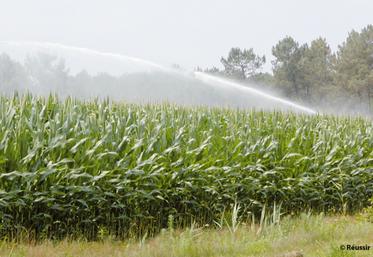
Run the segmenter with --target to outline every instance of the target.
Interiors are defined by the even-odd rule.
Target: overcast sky
[[[245,0],[132,0],[95,0],[0,0],[0,40],[15,41],[45,41],[90,48],[102,51],[120,53],[146,59],[166,65],[176,63],[188,69],[198,66],[209,67],[220,64],[220,57],[227,54],[230,48],[234,46],[245,48],[253,47],[256,52],[271,58],[271,47],[286,35],[290,35],[300,42],[307,42],[319,36],[325,37],[334,49],[343,41],[352,29],[359,30],[365,26],[373,23],[373,0],[315,0],[311,1],[295,0],[260,0],[255,1]]]

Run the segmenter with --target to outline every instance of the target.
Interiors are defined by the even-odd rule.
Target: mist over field
[[[298,1],[190,0],[124,1],[68,0],[12,0],[0,5],[0,29],[0,256],[35,256],[219,256],[318,257],[367,256],[373,237],[373,2],[363,0]]]
[[[70,96],[80,99],[103,99],[107,98],[112,100],[133,103],[168,103],[191,106],[203,106],[233,108],[252,108],[268,110],[285,110],[313,112],[314,111],[291,102],[274,96],[273,92],[266,92],[254,89],[255,85],[252,81],[250,85],[236,84],[228,80],[219,82],[210,75],[192,71],[182,70],[179,66],[166,67],[141,59],[118,54],[101,52],[90,49],[73,47],[59,44],[32,42],[1,42],[0,47],[4,53],[0,58],[1,68],[3,75],[3,94],[11,95],[15,92],[42,95],[56,94],[63,98]]]
[[[221,92],[217,98],[216,87],[212,82],[206,89],[190,75],[195,71],[202,71],[214,76],[222,77],[259,90],[265,93],[315,110],[322,113],[358,113],[372,115],[372,33],[369,1],[359,0],[353,3],[349,0],[324,2],[320,0],[312,3],[300,3],[288,0],[282,2],[270,1],[196,1],[179,1],[163,0],[155,2],[143,1],[112,1],[104,2],[83,0],[58,2],[39,0],[31,2],[17,0],[4,4],[0,11],[0,24],[10,24],[3,27],[0,36],[0,52],[9,55],[11,59],[23,63],[29,54],[36,61],[39,51],[65,61],[65,68],[70,76],[68,80],[51,85],[51,79],[38,78],[42,73],[26,67],[27,78],[31,80],[16,86],[31,89],[39,94],[52,89],[63,95],[70,91],[75,97],[112,95],[115,100],[139,100],[139,95],[148,102],[150,94],[154,95],[154,100],[164,99],[181,103],[215,104],[224,106],[231,102],[233,106],[242,105],[242,92]],[[171,70],[177,66],[185,76],[176,79],[172,71],[169,78],[163,78],[164,83],[147,80],[147,86],[138,86],[133,82],[135,73]],[[90,86],[71,82],[78,73],[84,77],[84,69],[91,77],[102,76],[90,80]],[[7,81],[13,75],[5,71],[0,84],[8,93],[15,83]],[[263,100],[255,95],[243,100],[249,109]],[[115,82],[116,86],[101,84],[106,83],[103,74],[117,77],[108,79],[107,84]],[[130,75],[132,81],[120,86],[125,75]],[[165,85],[174,79],[175,88],[171,90]],[[257,107],[268,106],[273,109],[270,102]],[[213,92],[210,99],[205,91]],[[185,90],[186,83],[191,90]],[[143,76],[145,81],[150,74]],[[38,84],[39,90],[33,87]],[[100,91],[105,87],[107,92]]]
[[[266,61],[249,50],[232,49],[228,57],[229,62],[222,57],[222,62],[227,70],[221,71],[217,68],[201,70],[198,66],[194,71],[188,71],[177,65],[167,67],[142,59],[124,55],[53,43],[33,42],[7,42],[0,42],[0,74],[2,93],[10,96],[15,93],[32,93],[36,95],[43,95],[56,94],[63,98],[71,96],[80,99],[108,99],[133,103],[169,103],[193,106],[207,106],[231,108],[250,108],[268,110],[290,110],[296,112],[317,113],[352,114],[369,115],[370,100],[359,101],[357,96],[347,96],[348,92],[340,92],[332,97],[317,101],[311,101],[306,97],[296,98],[294,102],[290,100],[293,95],[288,92],[289,88],[276,86],[275,80],[270,73],[261,73],[260,66]],[[296,90],[301,85],[294,85]],[[310,91],[308,83],[306,90]]]

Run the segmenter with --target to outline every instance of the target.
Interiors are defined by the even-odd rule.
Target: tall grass
[[[310,210],[330,212],[337,211],[353,212],[365,207],[373,193],[373,123],[362,118],[296,115],[289,113],[197,108],[185,108],[168,105],[151,105],[145,106],[118,104],[107,101],[80,102],[69,98],[62,102],[54,97],[36,98],[29,95],[24,97],[0,98],[0,238],[17,238],[24,234],[34,238],[60,238],[73,235],[94,239],[103,231],[115,236],[124,237],[131,235],[151,235],[168,226],[168,217],[172,215],[174,225],[178,227],[188,226],[193,222],[200,224],[211,224],[220,219],[222,214],[236,206],[237,215],[251,219],[253,215],[259,218],[264,206],[270,207],[281,203],[281,211],[286,213]]]

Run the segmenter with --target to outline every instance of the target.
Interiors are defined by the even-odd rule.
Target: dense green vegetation
[[[152,234],[167,226],[171,219],[174,226],[188,226],[193,222],[212,225],[224,215],[228,215],[234,206],[239,206],[239,216],[243,219],[259,218],[264,207],[280,206],[283,213],[293,213],[308,210],[331,212],[338,211],[352,212],[364,208],[373,194],[373,123],[363,118],[297,115],[289,113],[197,108],[184,108],[168,105],[143,106],[112,103],[107,101],[85,102],[69,99],[62,102],[53,97],[37,99],[29,96],[0,98],[0,237],[10,239],[26,234],[34,238],[47,237],[58,238],[75,235],[93,239],[103,231],[120,237],[147,233]]]

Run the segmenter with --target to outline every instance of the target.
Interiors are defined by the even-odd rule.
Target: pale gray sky
[[[166,65],[177,63],[189,70],[196,66],[209,67],[220,64],[220,57],[227,54],[230,48],[234,46],[245,48],[253,47],[256,52],[271,58],[271,47],[287,34],[302,42],[307,42],[319,36],[325,37],[334,49],[343,41],[352,29],[358,30],[367,25],[373,23],[373,0],[316,0],[312,1],[294,0],[267,0],[255,1],[245,0],[132,0],[99,0],[0,0],[0,41],[46,41],[82,47],[86,47],[108,52],[116,52],[146,59]]]

